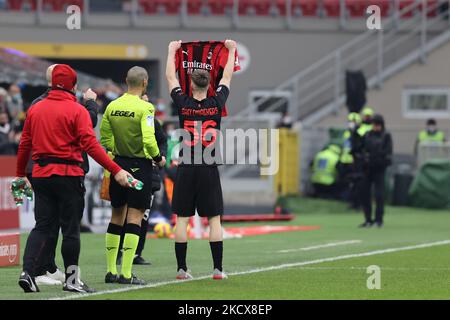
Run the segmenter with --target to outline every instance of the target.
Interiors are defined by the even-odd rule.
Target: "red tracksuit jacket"
[[[28,111],[18,151],[16,176],[25,176],[27,163],[31,151],[33,160],[44,158],[57,158],[74,161],[83,162],[82,150],[86,151],[93,159],[114,175],[122,169],[109,158],[98,142],[96,138],[88,111],[83,106],[76,102],[76,97],[69,92],[61,90],[51,90],[46,98],[32,106]],[[34,163],[32,174],[33,178],[48,177],[53,175],[64,176],[84,176],[83,169],[75,165],[59,164],[49,164],[43,167]]]

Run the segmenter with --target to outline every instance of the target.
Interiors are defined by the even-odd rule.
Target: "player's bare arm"
[[[169,92],[172,92],[173,89],[179,87],[180,85],[176,74],[175,57],[177,51],[181,46],[181,40],[177,40],[179,41],[174,41],[170,42],[168,48],[168,52],[166,68],[166,77],[167,79]]]
[[[225,46],[228,50],[228,58],[227,63],[224,69],[223,76],[220,82],[220,85],[224,85],[230,88],[230,85],[233,73],[234,72],[235,56],[237,44],[234,40],[226,40],[224,44],[225,44]]]

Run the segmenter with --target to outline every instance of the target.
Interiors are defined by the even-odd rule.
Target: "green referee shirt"
[[[157,158],[160,154],[155,136],[154,121],[154,106],[150,103],[143,100],[137,96],[126,93],[119,98],[113,101],[108,105],[104,114],[100,128],[101,143],[107,150],[112,151],[115,156],[120,156],[132,158]]]

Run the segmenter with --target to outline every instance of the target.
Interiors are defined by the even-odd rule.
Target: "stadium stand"
[[[293,17],[326,17],[333,18],[340,17],[343,5],[345,16],[352,18],[366,17],[366,8],[370,5],[376,5],[380,7],[382,16],[385,17],[393,14],[396,9],[400,11],[417,1],[415,0],[346,0],[342,1],[338,0],[291,0],[290,13]],[[240,16],[285,16],[289,13],[287,9],[288,1],[284,0],[239,0],[237,11]],[[186,14],[191,15],[228,15],[232,13],[235,0],[185,0],[186,6]],[[137,0],[138,11],[146,15],[179,15],[183,9],[183,0]],[[42,9],[47,12],[60,12],[65,10],[68,5],[79,5],[83,10],[84,0],[42,0]],[[33,11],[37,9],[38,0],[6,0],[6,9],[14,11]],[[116,1],[106,2],[102,4],[107,9],[117,9],[116,3],[121,4],[124,9],[132,0],[123,1]],[[437,0],[426,0],[426,7],[436,7]],[[413,10],[401,15],[402,18],[411,18],[414,14]],[[437,15],[437,9],[428,12],[429,18]],[[423,8],[421,4],[416,12],[421,12]]]

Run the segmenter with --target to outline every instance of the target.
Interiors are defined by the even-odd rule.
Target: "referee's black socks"
[[[212,255],[214,265],[214,269],[217,269],[222,272],[222,268],[223,250],[223,241],[213,241],[215,242],[210,242],[211,253]]]
[[[187,247],[187,242],[175,242],[175,250],[177,262],[177,271],[181,269],[182,269],[185,271],[187,271],[186,259]]]

